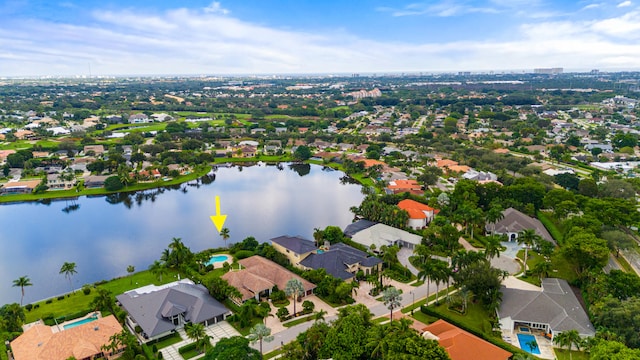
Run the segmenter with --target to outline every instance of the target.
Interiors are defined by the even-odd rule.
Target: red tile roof
[[[406,199],[401,201],[396,205],[401,209],[407,211],[409,214],[410,218],[415,219],[419,219],[426,218],[426,214],[423,212],[428,211],[426,212],[432,211],[435,215],[440,211],[425,204],[409,199]]]
[[[496,346],[443,320],[439,320],[422,329],[425,333],[428,332],[437,337],[440,345],[445,348],[452,360],[465,360],[472,359],[495,360],[506,360],[513,354]]]

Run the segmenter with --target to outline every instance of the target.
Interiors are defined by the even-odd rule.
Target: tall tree
[[[21,300],[20,305],[21,307],[23,303],[24,293],[25,295],[24,289],[25,287],[33,285],[30,280],[28,276],[22,276],[15,280],[13,280],[13,287],[20,287],[21,291]]]
[[[126,270],[130,277],[130,283],[132,283],[133,279],[131,276],[135,271],[135,267],[132,265],[128,265]]]
[[[528,251],[538,240],[539,242],[540,236],[532,229],[525,229],[519,233],[517,239],[519,244],[524,244],[525,251],[524,262],[524,270],[526,274],[527,269]]]
[[[296,304],[300,296],[304,295],[304,287],[301,281],[295,278],[293,278],[288,281],[287,282],[284,290],[287,295],[292,297],[294,306],[294,317],[298,316],[297,315],[296,308]]]
[[[390,321],[393,322],[393,310],[401,306],[402,297],[399,290],[394,287],[390,287],[385,289],[382,294],[382,298],[384,303],[390,311]]]
[[[75,289],[74,291],[71,279],[72,281],[72,276],[77,273],[76,267],[77,269],[77,267],[75,262],[64,262],[59,272],[60,274],[64,274],[64,275],[69,281],[72,292],[75,293]]]
[[[149,271],[162,283],[163,279],[163,275],[167,275],[167,269],[165,265],[161,262],[157,260],[149,266]]]
[[[187,336],[195,342],[197,351],[201,351],[206,348],[206,344],[203,344],[203,340],[208,337],[205,330],[204,325],[199,323],[187,323],[185,326],[185,332]]]
[[[230,237],[230,232],[228,228],[224,227],[223,227],[220,232],[220,235],[225,243],[225,247],[227,247],[227,243],[226,242]]]
[[[265,325],[260,323],[254,326],[250,331],[248,338],[252,343],[259,342],[260,350],[260,354],[263,354],[263,341],[269,342],[273,341],[274,337],[270,335],[272,330]]]

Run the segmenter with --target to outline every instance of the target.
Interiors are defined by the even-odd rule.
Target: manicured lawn
[[[302,317],[301,317],[295,320],[289,321],[285,323],[283,323],[283,326],[288,328],[306,322],[314,320],[314,315],[308,315],[310,316]]]
[[[76,291],[75,294],[70,294],[62,300],[58,300],[54,297],[49,305],[44,300],[33,304],[39,304],[39,307],[25,312],[26,318],[26,324],[42,318],[51,313],[56,318],[82,311],[84,308],[88,312],[92,310],[90,305],[96,293],[95,289],[92,286],[92,292],[88,295],[84,295],[82,291]],[[151,284],[164,284],[177,280],[177,271],[169,269],[168,274],[163,277],[162,283],[148,271],[142,271],[126,277],[119,278],[98,286],[106,289],[117,295],[132,289]]]
[[[157,349],[162,349],[169,346],[179,342],[183,340],[180,335],[177,332],[160,339],[155,342],[152,342],[147,345],[151,346],[156,345]]]
[[[284,352],[280,349],[278,349],[271,352],[267,353],[263,355],[263,359],[270,359],[275,357],[283,353]]]
[[[484,333],[491,336],[491,326],[489,322],[489,314],[480,304],[476,304],[469,302],[466,314],[462,315],[454,311],[449,310],[448,306],[445,302],[441,302],[441,305],[436,307],[436,311],[445,315],[454,320],[464,324],[478,332]]]
[[[427,325],[432,323],[438,320],[438,318],[425,314],[418,310],[419,311],[415,311],[412,317],[418,321],[422,322],[422,323]]]

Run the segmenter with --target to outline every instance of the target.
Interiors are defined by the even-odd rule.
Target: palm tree
[[[313,237],[315,241],[315,246],[317,247],[321,246],[321,242],[324,236],[324,232],[323,230],[318,228],[314,228]]]
[[[566,338],[566,345],[569,349],[570,359],[572,359],[572,349],[574,345],[579,352],[582,345],[582,339],[579,334],[577,330],[573,329],[572,330],[566,331],[561,334],[564,334]]]
[[[498,236],[493,235],[491,236],[486,237],[485,248],[484,254],[489,260],[493,259],[495,257],[500,257],[501,244],[500,243],[500,237]]]
[[[534,274],[538,274],[540,280],[548,276],[550,271],[552,270],[552,266],[551,262],[547,261],[542,261],[544,262],[540,262],[535,265],[533,270]]]
[[[427,296],[426,294],[427,301],[425,305],[428,306],[429,304],[430,286],[430,282],[431,276],[433,271],[432,262],[428,260],[426,260],[426,261],[420,264],[420,270],[417,275],[418,279],[422,281],[427,283]]]
[[[389,325],[382,326],[378,326],[372,329],[373,330],[368,342],[366,345],[367,348],[371,349],[371,353],[370,357],[373,359],[383,358],[384,354],[388,353],[389,341]]]
[[[327,313],[328,312],[323,309],[320,309],[319,311],[315,313],[314,318],[314,322],[323,321],[324,321],[324,318]]]
[[[528,354],[522,353],[518,353],[517,355],[516,353],[512,359],[515,360],[532,360],[536,359],[532,356]]]
[[[503,210],[501,206],[497,204],[492,204],[486,214],[486,221],[491,224],[492,229],[491,232],[492,236],[495,232],[495,224],[504,218]]]
[[[59,272],[60,274],[64,274],[67,279],[69,280],[70,284],[70,289],[71,287],[73,293],[75,293],[74,288],[73,290],[72,280],[71,282],[72,275],[77,273],[76,267],[76,263],[74,262],[64,262]]]
[[[196,347],[197,351],[200,351],[200,346],[201,340],[206,338],[207,336],[205,329],[203,324],[197,323],[187,323],[185,326],[185,331],[186,335],[196,343]]]
[[[158,278],[161,283],[162,281],[163,275],[167,275],[167,269],[162,262],[161,262],[157,260],[154,263],[149,266],[149,270],[152,274]]]
[[[436,284],[436,305],[440,304],[439,303],[439,287],[440,283],[446,283],[450,277],[450,269],[445,261],[440,260],[436,260],[433,265],[432,274],[431,273],[432,278]]]
[[[223,239],[225,243],[225,247],[227,247],[226,241],[230,238],[230,232],[228,228],[225,227],[221,229],[220,234],[220,235]]]
[[[126,270],[130,277],[135,271],[135,267],[133,265],[129,265]],[[133,280],[133,279],[131,276],[130,281],[131,284]]]
[[[524,271],[526,275],[527,268],[528,252],[529,247],[533,246],[537,242],[540,237],[533,229],[525,229],[519,233],[517,239],[519,244],[524,244],[525,246],[524,267]]]
[[[15,280],[13,280],[13,287],[20,287],[21,289],[21,300],[20,305],[22,306],[24,295],[24,287],[33,285],[30,280],[28,276],[22,276]]]
[[[292,278],[287,282],[284,290],[287,296],[292,296],[293,300],[294,308],[294,317],[298,316],[297,315],[296,308],[296,303],[299,297],[304,294],[304,287],[301,281],[295,278]]]
[[[402,297],[398,289],[394,287],[389,287],[383,291],[382,298],[384,303],[390,311],[390,321],[393,322],[393,310],[401,306]]]
[[[561,332],[563,333],[555,334],[553,338],[553,343],[557,345],[562,348],[566,346],[569,350],[570,356],[571,359],[571,354],[570,350],[571,344],[568,340],[567,332]]]
[[[263,341],[269,342],[273,341],[274,337],[270,335],[272,330],[265,325],[260,323],[254,326],[250,331],[248,338],[252,343],[259,341],[260,345],[260,352],[262,356],[263,351],[262,347]]]

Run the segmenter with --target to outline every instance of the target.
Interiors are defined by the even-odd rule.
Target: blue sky
[[[360,0],[284,0],[184,1],[64,0],[56,1],[0,0],[0,76],[68,75],[141,75],[184,74],[266,74],[475,71],[521,71],[541,67],[564,67],[567,71],[600,70],[640,70],[640,0],[580,0],[576,1],[526,0],[438,0],[434,1]]]

